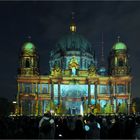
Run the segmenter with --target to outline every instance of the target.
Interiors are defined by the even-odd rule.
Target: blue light
[[[123,99],[118,99],[117,101],[119,105],[119,103],[122,104],[123,103]]]
[[[89,131],[90,129],[91,128],[87,125],[85,125],[85,131]]]
[[[106,100],[100,100],[100,106],[103,108],[106,104],[107,103]]]
[[[72,69],[72,75],[76,75],[76,68],[74,66]]]
[[[95,91],[95,85],[91,85],[91,95],[94,95]]]
[[[91,103],[92,105],[95,104],[95,99],[91,99]]]
[[[79,98],[83,96],[87,96],[88,94],[88,85],[61,85],[60,88],[62,98],[63,97],[67,95],[67,96],[71,95],[69,96],[75,97],[79,97]]]
[[[58,105],[58,100],[54,100],[54,104],[57,105]]]
[[[57,97],[58,97],[58,84],[54,84],[54,96]]]

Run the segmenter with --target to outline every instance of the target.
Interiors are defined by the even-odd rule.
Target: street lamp
[[[18,102],[14,101],[11,103],[15,104]]]
[[[16,108],[17,102],[15,101],[12,102],[13,106],[13,113],[15,116],[16,110]]]

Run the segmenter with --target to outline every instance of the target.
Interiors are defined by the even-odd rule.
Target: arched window
[[[84,68],[86,68],[86,60],[84,60]]]
[[[42,93],[47,93],[47,88],[45,87],[43,87]]]
[[[29,59],[26,59],[26,64],[25,62],[26,68],[30,67],[30,64]]]
[[[119,59],[118,64],[120,66],[124,66],[124,61],[121,59]]]

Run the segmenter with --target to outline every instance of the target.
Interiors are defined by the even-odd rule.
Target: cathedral
[[[90,112],[95,114],[124,113],[130,113],[131,95],[131,83],[132,77],[130,73],[130,67],[128,61],[128,46],[125,45],[125,43],[119,41],[115,42],[110,51],[109,55],[108,68],[102,64],[98,64],[95,53],[93,47],[89,41],[77,32],[76,25],[73,21],[70,25],[69,32],[58,41],[55,46],[50,53],[50,58],[49,62],[50,72],[48,75],[41,75],[39,68],[39,56],[37,51],[37,47],[31,41],[25,42],[21,48],[17,78],[18,90],[16,98],[17,101],[15,114],[19,115],[40,116],[49,111],[53,114],[58,115],[82,115],[86,114]]]

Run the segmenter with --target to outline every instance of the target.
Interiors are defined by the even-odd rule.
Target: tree
[[[93,110],[94,114],[96,114],[101,112],[101,107],[99,103],[98,102],[95,106],[94,111]]]
[[[136,102],[133,102],[132,105],[132,113],[134,113],[135,115],[136,111]]]
[[[107,103],[105,109],[104,108],[104,113],[112,113],[112,108],[111,103]]]
[[[88,112],[88,106],[86,102],[84,102],[84,114],[87,114]]]
[[[118,112],[121,113],[127,113],[127,105],[124,101],[119,107],[119,108]]]
[[[57,113],[61,115],[65,113],[66,113],[66,108],[62,101],[63,100],[61,100],[57,110]]]

